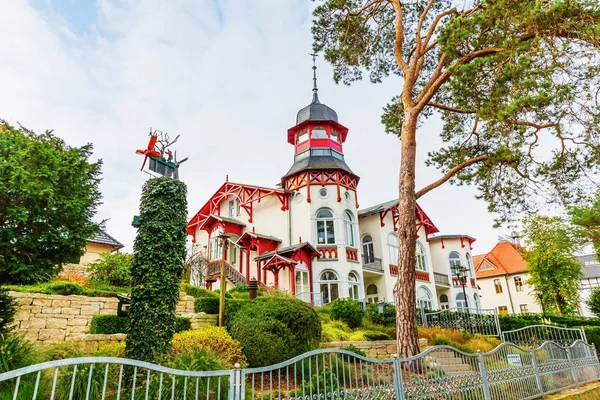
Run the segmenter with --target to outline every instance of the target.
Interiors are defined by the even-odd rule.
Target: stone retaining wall
[[[376,341],[352,341],[330,342],[321,343],[321,348],[343,348],[352,345],[366,353],[367,357],[380,359],[391,358],[397,353],[397,345],[395,340],[380,340]],[[426,345],[427,343],[425,339],[419,339],[419,344],[422,350]]]
[[[39,341],[45,343],[55,342],[89,333],[91,320],[94,315],[103,314],[117,314],[118,299],[111,297],[91,297],[75,295],[68,296],[58,295],[50,295],[35,293],[25,293],[9,291],[9,295],[15,298],[19,305],[15,318],[16,331],[26,334],[25,337],[33,341]],[[194,310],[194,297],[182,295],[176,309],[178,315],[189,316]]]

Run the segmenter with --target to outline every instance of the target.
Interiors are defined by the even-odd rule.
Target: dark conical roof
[[[352,171],[345,162],[346,161],[330,156],[310,156],[303,159],[294,162],[294,163],[288,172],[283,176],[285,178],[305,170],[324,170],[339,169],[354,175]]]
[[[296,123],[297,125],[301,123],[309,120],[332,121],[338,122],[338,117],[336,112],[325,104],[320,104],[317,93],[315,88],[313,95],[312,103],[298,111],[297,116]]]

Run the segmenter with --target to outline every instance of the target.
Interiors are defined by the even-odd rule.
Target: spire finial
[[[319,103],[318,94],[316,71],[317,67],[316,66],[316,59],[319,55],[316,53],[310,53],[308,54],[312,57],[313,63],[312,70],[313,68],[313,90],[312,88],[313,94],[313,99],[312,103],[314,104]]]

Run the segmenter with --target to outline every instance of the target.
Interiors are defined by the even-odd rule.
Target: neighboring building
[[[595,287],[600,285],[600,264],[596,258],[595,254],[589,254],[589,255],[578,256],[578,261],[581,263],[583,276],[581,280],[580,297],[581,304],[580,305],[580,315],[587,317],[596,317],[589,310],[586,304],[585,304],[590,295],[591,290]]]
[[[359,210],[357,189],[359,178],[346,163],[342,148],[348,137],[348,128],[339,123],[336,111],[319,102],[315,79],[312,102],[297,113],[296,125],[287,130],[287,140],[294,148],[294,162],[282,178],[280,187],[270,188],[226,181],[208,200],[188,223],[188,233],[193,236],[196,251],[207,251],[210,261],[206,278],[206,287],[215,286],[219,280],[221,260],[226,260],[228,286],[248,282],[253,276],[262,285],[275,286],[307,302],[322,304],[340,298],[366,299],[373,302],[393,300],[393,287],[397,278],[397,200]],[[417,206],[417,232],[419,239],[417,250],[417,297],[420,304],[433,310],[441,301],[452,308],[461,298],[456,296],[462,290],[456,279],[451,279],[450,263],[469,263],[472,238],[466,235],[430,237],[437,229],[421,208]],[[473,272],[466,288],[469,305],[477,290]],[[227,236],[228,250],[224,255],[220,237]]]
[[[92,238],[88,240],[85,248],[84,249],[84,253],[81,257],[78,264],[65,264],[63,268],[62,274],[72,274],[81,276],[85,276],[85,271],[88,264],[100,258],[100,254],[105,253],[111,253],[125,247],[121,243],[104,231],[101,228],[98,233]]]
[[[542,311],[534,296],[533,289],[527,282],[529,275],[526,262],[521,255],[520,251],[521,247],[515,235],[512,243],[507,241],[500,241],[489,253],[473,257],[474,261],[477,279],[480,288],[482,307],[486,309],[496,308],[500,314],[531,313],[538,313]]]

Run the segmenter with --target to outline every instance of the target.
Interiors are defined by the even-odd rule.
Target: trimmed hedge
[[[533,325],[544,324],[544,319],[554,324],[564,327],[573,328],[571,327],[592,326],[600,326],[600,319],[594,318],[559,316],[547,316],[543,318],[541,314],[519,314],[515,315],[505,315],[499,316],[500,327],[502,331],[505,331],[517,329]]]
[[[194,312],[197,313],[203,312],[207,314],[219,314],[219,303],[220,301],[218,297],[199,297],[194,300]]]
[[[373,323],[386,325],[387,326],[396,326],[396,313],[395,306],[390,303],[386,303],[385,310],[384,314],[379,314],[378,307],[378,303],[368,303],[366,308],[365,317],[367,320]]]
[[[191,296],[195,298],[206,297],[217,297],[218,299],[218,294],[213,291],[208,290],[203,288],[194,286],[189,284],[182,284],[181,286],[181,290],[185,292],[185,294]]]
[[[355,328],[359,327],[362,323],[364,312],[358,302],[354,300],[348,299],[337,299],[331,303],[331,318],[335,320],[340,320],[344,322],[351,328]]]
[[[116,315],[94,315],[90,325],[90,334],[108,334],[127,333],[129,318],[127,317],[120,317]],[[180,332],[190,330],[191,326],[190,318],[180,317],[175,317],[175,325],[174,332]]]

